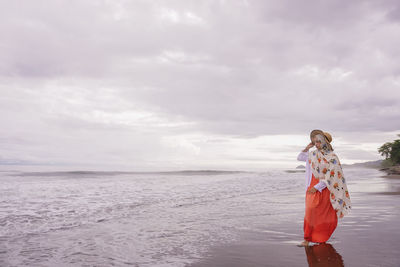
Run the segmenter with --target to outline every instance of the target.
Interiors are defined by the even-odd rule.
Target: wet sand
[[[316,244],[307,248],[295,246],[301,241],[301,235],[292,236],[292,239],[283,240],[270,233],[253,232],[243,233],[241,241],[236,243],[224,246],[214,247],[208,258],[188,266],[195,267],[205,267],[218,266],[222,267],[267,266],[380,266],[400,266],[400,257],[398,253],[398,244],[400,237],[398,223],[400,217],[398,215],[388,222],[358,222],[349,227],[344,227],[344,225],[339,225],[332,237],[326,244]],[[300,226],[296,231],[301,232]]]
[[[383,178],[394,179],[400,179],[400,175],[398,174],[390,174],[382,176]]]
[[[390,180],[383,176],[373,180],[375,183],[367,184],[354,191],[352,197],[353,209],[351,214],[340,221],[330,240],[325,244],[312,244],[313,246],[306,248],[297,246],[302,240],[302,221],[292,222],[288,221],[272,229],[266,227],[265,231],[243,231],[240,238],[237,242],[225,245],[214,246],[207,257],[189,266],[194,267],[215,267],[276,266],[377,266],[400,266],[400,256],[398,246],[400,239],[400,179],[390,176]]]
[[[285,240],[278,238],[270,233],[243,233],[241,241],[231,245],[214,247],[211,254],[208,258],[189,266],[194,267],[204,267],[219,266],[223,267],[266,266],[379,266],[400,266],[400,257],[398,253],[398,244],[400,237],[398,226],[399,215],[394,221],[386,222],[370,222],[366,224],[356,223],[350,227],[346,227],[339,225],[332,237],[326,244],[316,244],[307,248],[295,246],[301,241],[301,235],[295,236],[291,239]],[[302,229],[297,229],[299,233]]]
[[[389,174],[387,175],[383,175],[382,178],[390,180],[393,180],[388,183],[391,185],[389,189],[388,189],[389,191],[380,192],[377,194],[390,195],[400,195],[400,183],[396,181],[400,181],[400,175],[396,174]]]

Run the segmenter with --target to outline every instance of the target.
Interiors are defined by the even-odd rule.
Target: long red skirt
[[[336,228],[337,224],[337,215],[330,202],[330,192],[326,187],[321,193],[317,190],[314,194],[306,193],[305,209],[304,226],[304,239],[311,242],[322,243],[327,241],[330,237]],[[307,190],[313,187],[319,182],[312,173],[312,179],[310,185]]]

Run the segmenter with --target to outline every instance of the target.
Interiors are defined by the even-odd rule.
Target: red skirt
[[[337,215],[330,202],[330,192],[326,187],[321,193],[317,190],[314,194],[306,193],[305,209],[304,226],[304,240],[305,240],[317,243],[322,243],[327,241],[330,237],[336,228],[338,219],[337,220]],[[312,179],[310,185],[307,190],[313,187],[320,182],[312,175]]]

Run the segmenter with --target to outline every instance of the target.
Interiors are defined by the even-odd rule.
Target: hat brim
[[[318,134],[322,134],[320,135],[324,136],[324,132],[321,130],[316,129],[316,130],[311,131],[310,135],[310,139],[312,142],[312,137]]]
[[[324,135],[328,142],[331,143],[332,141],[332,137],[329,133],[325,132],[324,131]]]

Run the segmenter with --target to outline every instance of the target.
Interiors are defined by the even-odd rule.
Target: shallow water
[[[268,172],[221,172],[141,173],[67,172],[37,173],[0,172],[0,266],[184,266],[201,260],[210,255],[212,247],[241,241],[244,233],[260,233],[263,241],[292,245],[302,238],[302,222],[304,213],[304,173],[287,173],[282,170],[272,170]],[[379,171],[371,169],[344,169],[353,204],[353,212],[342,221],[337,232],[338,237],[371,232],[373,227],[383,222],[389,225],[383,231],[400,231],[398,224],[400,205],[399,196],[380,194],[384,192],[396,192],[400,186],[399,180],[382,178]],[[344,239],[335,237],[331,241],[340,243]],[[388,252],[393,261],[397,258]],[[399,234],[393,234],[393,238],[398,238]]]

